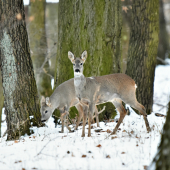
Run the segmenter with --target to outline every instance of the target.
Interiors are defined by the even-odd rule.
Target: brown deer
[[[42,122],[46,122],[50,117],[54,111],[55,109],[59,109],[61,114],[62,128],[61,132],[63,133],[64,131],[64,123],[67,127],[67,129],[71,130],[65,122],[65,118],[69,113],[69,111],[70,107],[75,106],[79,112],[78,121],[77,121],[75,129],[77,129],[78,126],[82,117],[85,116],[84,120],[85,119],[86,119],[88,111],[88,109],[86,105],[82,105],[76,97],[75,92],[74,83],[74,79],[69,79],[71,80],[66,81],[57,87],[53,93],[50,97],[46,97],[42,96],[41,101],[41,110],[40,108],[41,116],[41,120]],[[99,113],[97,107],[95,107],[95,114],[96,118],[97,126],[99,126],[98,115],[106,108],[103,108]]]
[[[86,78],[83,74],[83,65],[85,62],[87,58],[87,51],[84,51],[81,55],[81,56],[76,58],[73,53],[69,51],[68,53],[68,57],[71,61],[73,65],[74,77],[74,83],[76,96],[79,101],[79,103],[83,104],[88,107],[89,111],[88,122],[89,126],[88,131],[88,135],[90,138],[91,134],[91,124],[93,113],[94,113],[95,105],[97,105],[108,102],[112,102],[113,104],[119,112],[120,113],[120,117],[118,122],[112,133],[113,134],[115,134],[117,130],[124,118],[126,114],[127,114],[125,109],[122,104],[122,101],[136,109],[143,115],[145,122],[146,127],[148,132],[151,131],[147,118],[145,107],[142,105],[137,101],[135,92],[137,87],[134,80],[130,77],[128,75],[119,73],[96,77],[92,77]],[[85,123],[83,123],[83,128],[85,128]],[[81,135],[85,136],[85,133]]]

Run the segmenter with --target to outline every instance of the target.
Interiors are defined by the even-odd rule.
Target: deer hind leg
[[[116,125],[116,126],[111,134],[111,135],[116,134],[116,132],[118,129],[121,123],[126,115],[127,114],[125,109],[122,104],[122,100],[118,99],[116,99],[112,102],[116,108],[119,112],[120,113],[120,117],[117,124]]]
[[[97,127],[99,127],[99,122],[98,113],[98,109],[96,105],[95,108],[95,113],[96,119]]]
[[[146,111],[145,107],[138,102],[137,101],[134,103],[130,104],[133,108],[137,109],[143,116],[145,123],[147,131],[150,132],[151,131],[147,117]]]
[[[85,137],[85,127],[88,113],[88,107],[87,106],[83,106],[83,113],[84,111],[83,118],[83,124],[82,133],[82,137]]]
[[[79,114],[76,125],[75,130],[77,130],[80,122],[83,116],[83,107],[79,104],[77,105],[76,106],[76,107],[78,111]]]

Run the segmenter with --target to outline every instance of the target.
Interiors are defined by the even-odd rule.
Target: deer
[[[41,122],[47,122],[50,117],[56,108],[60,110],[62,125],[61,133],[65,132],[64,131],[64,124],[65,124],[68,130],[71,131],[70,127],[66,124],[65,123],[65,119],[68,114],[69,116],[69,111],[70,107],[75,106],[77,109],[79,113],[78,119],[76,125],[75,130],[77,130],[79,124],[81,119],[84,115],[87,115],[88,109],[86,105],[83,105],[79,103],[77,97],[76,99],[74,84],[74,79],[70,79],[59,85],[54,91],[50,97],[46,97],[46,99],[43,95],[41,98],[41,106],[40,110],[41,116]],[[97,107],[95,107],[95,114],[97,125],[98,126],[99,126],[98,115],[106,108],[103,108],[99,113]]]
[[[135,82],[132,78],[127,75],[122,73],[118,73],[101,76],[95,77],[85,77],[83,73],[84,66],[83,68],[83,66],[87,58],[87,52],[86,50],[79,56],[81,57],[75,57],[75,55],[70,51],[68,51],[68,57],[73,65],[74,77],[74,84],[76,96],[80,103],[88,107],[89,112],[88,117],[88,126],[89,124],[88,133],[88,137],[92,136],[91,135],[91,126],[92,116],[94,112],[95,106],[96,105],[102,104],[107,102],[111,102],[115,107],[120,114],[120,117],[111,135],[116,134],[116,132],[127,113],[125,109],[122,104],[122,101],[127,104],[128,104],[133,108],[137,109],[143,116],[145,123],[147,131],[149,132],[151,131],[148,120],[147,121],[147,116],[145,107],[137,101],[136,96],[136,86]],[[83,128],[85,128],[85,123],[83,123]],[[85,137],[85,134],[81,134],[84,135]],[[84,119],[83,122],[85,121]]]

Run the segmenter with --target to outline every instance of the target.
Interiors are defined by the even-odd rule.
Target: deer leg
[[[83,116],[83,107],[79,104],[77,105],[76,106],[76,107],[78,111],[79,114],[76,125],[75,130],[77,130],[80,122]]]
[[[92,103],[91,105],[90,103],[89,110],[88,123],[89,126],[88,131],[88,137],[91,137],[91,125],[93,114],[95,109],[95,105]]]
[[[64,124],[69,131],[70,133],[71,131],[71,129],[68,125],[68,120],[66,123],[66,117],[68,117],[69,113],[68,111],[65,111],[65,115],[63,116],[64,118]]]
[[[146,111],[145,107],[136,101],[135,103],[131,105],[132,107],[138,110],[139,110],[139,111],[143,116],[145,123],[147,131],[150,132],[151,131],[147,117]]]
[[[60,112],[61,117],[60,115],[60,117],[62,125],[61,129],[61,133],[64,133],[64,116],[61,114],[64,114]]]
[[[83,111],[84,111],[83,118],[83,124],[82,133],[82,137],[85,137],[85,128],[87,117],[88,111],[88,107],[86,106],[84,106]]]
[[[116,134],[116,132],[118,129],[123,120],[126,115],[126,111],[122,104],[122,101],[119,99],[117,99],[113,101],[113,103],[116,108],[119,112],[120,113],[120,117],[118,123],[117,122],[116,126],[111,134],[111,135]]]
[[[99,126],[99,120],[98,116],[99,112],[98,114],[98,109],[96,105],[95,108],[95,113],[97,125],[98,128]]]

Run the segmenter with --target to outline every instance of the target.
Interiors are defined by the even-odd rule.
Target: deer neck
[[[80,75],[74,75],[74,86],[77,87],[84,87],[86,84],[86,77],[82,74]]]

